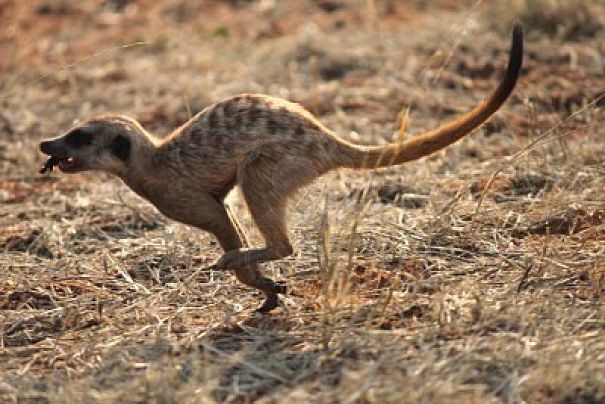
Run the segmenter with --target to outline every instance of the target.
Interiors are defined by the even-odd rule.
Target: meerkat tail
[[[356,145],[343,141],[338,142],[340,153],[339,163],[342,167],[355,168],[375,168],[401,164],[410,161],[415,160],[433,153],[455,142],[471,132],[482,124],[501,107],[514,89],[521,70],[523,54],[523,30],[520,24],[516,23],[513,30],[509,60],[507,70],[503,79],[493,94],[485,101],[461,117],[443,125],[434,130],[428,131],[403,142],[382,146],[364,146]]]

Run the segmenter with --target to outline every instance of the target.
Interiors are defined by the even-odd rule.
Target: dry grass
[[[423,161],[374,173],[339,172],[327,175],[292,201],[290,224],[297,251],[293,257],[265,266],[271,276],[286,280],[292,292],[275,313],[263,317],[250,314],[261,297],[237,283],[231,274],[200,270],[219,256],[220,250],[209,235],[167,220],[114,179],[100,174],[38,176],[38,140],[69,127],[72,121],[112,110],[132,114],[157,133],[165,133],[211,101],[241,91],[266,92],[299,101],[344,136],[361,143],[381,143],[397,137],[397,116],[408,109],[412,132],[437,125],[474,104],[494,86],[506,60],[508,36],[490,30],[492,20],[481,20],[497,3],[461,7],[458,2],[372,2],[377,24],[364,30],[366,1],[246,2],[140,2],[0,2],[0,16],[13,22],[2,34],[1,50],[12,56],[1,64],[0,95],[0,401],[13,402],[252,402],[602,402],[605,398],[605,150],[602,106],[604,39],[600,32],[584,36],[582,41],[561,43],[565,36],[531,33],[521,85],[507,105],[489,125],[456,146]],[[254,229],[236,194],[230,201],[250,233]],[[119,45],[139,41],[147,44],[124,48]]]

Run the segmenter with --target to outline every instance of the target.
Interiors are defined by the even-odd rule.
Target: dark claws
[[[273,289],[269,295],[268,293],[263,305],[254,311],[261,313],[267,313],[273,310],[278,307],[279,303],[278,294],[284,294],[287,292],[286,281],[280,281],[276,282],[273,282]]]
[[[278,294],[285,294],[287,293],[287,289],[286,282],[284,281],[276,281],[274,287],[274,292]]]
[[[261,307],[255,310],[256,312],[265,314],[273,310],[278,307],[278,298],[277,294],[270,294],[272,295],[268,295]]]

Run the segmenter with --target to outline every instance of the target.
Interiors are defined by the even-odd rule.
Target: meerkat
[[[522,66],[523,36],[521,25],[514,26],[507,70],[498,87],[488,99],[458,119],[399,143],[382,146],[361,146],[350,143],[338,137],[300,105],[267,95],[243,94],[224,99],[206,108],[164,138],[158,138],[147,132],[136,120],[120,115],[101,116],[78,125],[63,135],[41,142],[39,150],[50,156],[40,172],[44,173],[58,166],[63,173],[75,173],[87,170],[101,170],[116,175],[136,193],[150,202],[167,217],[212,233],[217,239],[224,253],[211,267],[233,270],[238,280],[263,292],[266,298],[258,311],[267,312],[278,306],[278,294],[285,293],[286,287],[260,274],[259,264],[283,258],[294,252],[288,234],[286,219],[287,200],[296,191],[329,171],[340,168],[369,169],[397,165],[429,155],[457,141],[477,128],[499,109],[515,87]],[[248,248],[246,236],[223,202],[225,197],[235,185],[239,187],[254,221],[266,243],[263,248]]]

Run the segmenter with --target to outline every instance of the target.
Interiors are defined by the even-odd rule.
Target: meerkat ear
[[[118,158],[123,161],[125,161],[129,159],[131,148],[131,144],[129,139],[122,135],[119,135],[115,137],[110,146],[112,153]]]

